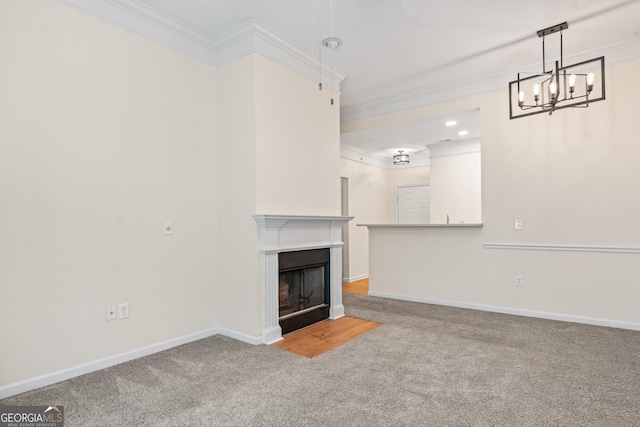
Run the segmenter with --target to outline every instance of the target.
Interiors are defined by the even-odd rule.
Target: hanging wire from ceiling
[[[318,58],[319,62],[319,82],[318,86],[321,91],[323,87],[322,82],[322,75],[323,71],[322,64],[322,48],[324,47],[333,51],[336,49],[342,45],[342,40],[333,36],[333,0],[330,0],[330,14],[329,37],[321,41],[319,48]],[[331,56],[330,71],[329,75],[330,79],[330,89],[331,95],[330,102],[331,106],[335,103],[333,95],[334,95],[333,89],[334,71],[333,63],[335,58],[334,54],[332,51]],[[322,31],[322,21],[321,17],[322,8],[321,6],[322,0],[318,0],[318,27],[319,39],[321,39]]]
[[[318,85],[320,92],[322,89],[322,43],[319,43],[318,48],[319,65],[318,69],[319,73],[319,81]],[[322,40],[321,19],[321,4],[322,0],[318,0],[318,40]]]
[[[330,104],[334,106],[333,89],[333,69],[334,55],[333,50],[335,49],[332,49],[331,58],[331,70],[330,77],[331,95]],[[333,0],[330,0],[330,38],[333,39]]]

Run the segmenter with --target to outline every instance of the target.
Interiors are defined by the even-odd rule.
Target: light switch
[[[523,228],[523,220],[521,219],[515,219],[515,229],[518,230],[522,230]]]

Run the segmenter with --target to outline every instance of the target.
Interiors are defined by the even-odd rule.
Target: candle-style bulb
[[[576,76],[575,74],[571,74],[569,77],[569,91],[571,95],[572,98],[575,90]]]
[[[520,92],[519,90],[518,101],[519,99],[518,103],[521,108],[524,104],[524,91],[521,90]]]
[[[535,84],[533,87],[533,92],[534,96],[538,96],[540,92],[540,86],[539,84]]]
[[[555,81],[552,81],[549,85],[549,87],[550,97],[552,101],[555,99],[556,95],[556,85]]]
[[[588,73],[587,76],[586,80],[587,84],[587,92],[590,93],[593,89],[593,85],[595,78],[595,74],[593,73]]]

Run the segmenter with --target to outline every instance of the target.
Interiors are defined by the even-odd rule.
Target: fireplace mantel
[[[261,252],[262,332],[262,342],[268,344],[281,340],[282,334],[278,319],[279,314],[278,305],[278,253],[283,252],[323,248],[330,248],[331,281],[330,292],[330,319],[336,319],[344,316],[344,307],[342,303],[342,243],[341,228],[354,217],[346,216],[312,216],[290,215],[253,215],[259,227],[260,233],[259,247]]]

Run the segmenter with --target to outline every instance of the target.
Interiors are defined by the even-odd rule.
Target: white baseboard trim
[[[262,336],[254,336],[242,333],[225,328],[216,328],[218,334],[231,338],[235,339],[239,341],[254,345],[262,344]]]
[[[247,343],[256,345],[261,343],[260,337],[255,337],[223,328],[217,327],[161,342],[80,365],[10,384],[0,386],[0,399],[5,398],[66,380],[113,366],[162,351],[185,344],[220,334]]]
[[[370,276],[367,274],[362,274],[364,275],[360,275],[351,277],[343,278],[343,283],[355,282],[356,281],[368,278]]]
[[[340,304],[335,306],[330,309],[330,314],[329,318],[333,320],[335,320],[345,316],[345,309],[343,304]]]
[[[611,320],[564,314],[553,313],[538,311],[486,305],[445,300],[418,297],[396,294],[381,292],[369,291],[368,295],[373,296],[415,302],[469,309],[529,317],[592,325],[639,331],[640,331],[640,324],[636,323]]]

